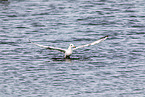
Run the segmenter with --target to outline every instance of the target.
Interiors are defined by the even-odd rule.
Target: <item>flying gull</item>
[[[65,58],[69,58],[73,51],[73,50],[77,50],[77,49],[89,46],[97,44],[107,39],[108,38],[108,34],[107,36],[101,38],[91,43],[83,45],[76,47],[72,44],[69,45],[68,49],[64,49],[56,47],[46,46],[35,43],[29,40],[32,44],[36,45],[43,48],[53,50],[57,50],[64,53],[65,54]]]

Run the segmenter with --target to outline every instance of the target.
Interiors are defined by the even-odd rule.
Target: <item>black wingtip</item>
[[[109,35],[104,36],[106,37],[99,38],[101,39],[109,37]]]
[[[28,38],[29,43],[31,43],[33,42],[29,39]]]

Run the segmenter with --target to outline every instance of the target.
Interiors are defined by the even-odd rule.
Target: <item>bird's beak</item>
[[[73,48],[76,48],[74,45]]]

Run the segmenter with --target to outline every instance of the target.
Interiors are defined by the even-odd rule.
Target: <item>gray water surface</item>
[[[0,5],[0,97],[145,97],[145,26],[145,0],[14,0],[4,1],[0,0]],[[62,53],[60,52],[48,50],[41,48],[29,43],[28,39],[30,39],[34,42],[44,45],[54,46],[62,48],[67,48],[70,43],[72,43],[76,46],[92,42],[107,35],[109,35],[108,39],[96,45],[80,49],[74,52],[70,59],[64,59]]]

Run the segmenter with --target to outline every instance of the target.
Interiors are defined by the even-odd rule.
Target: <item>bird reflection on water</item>
[[[64,61],[70,63],[73,61],[81,60],[82,61],[90,59],[87,57],[72,57],[74,58],[70,57],[65,58],[57,57],[56,58],[52,58],[53,61],[64,62]]]
[[[9,0],[0,0],[0,3],[5,5],[9,5],[10,4]]]

